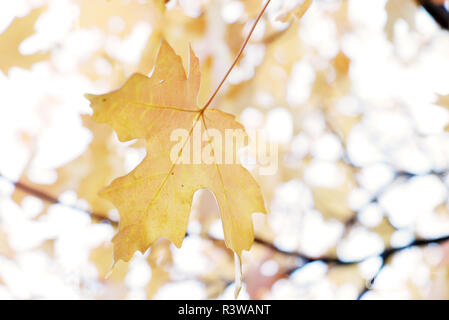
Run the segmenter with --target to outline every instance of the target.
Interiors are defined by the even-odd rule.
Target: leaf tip
[[[83,95],[85,96],[84,97],[91,102],[93,101],[96,96],[97,95],[87,93]]]
[[[171,242],[179,249],[181,248],[183,241],[184,237],[180,238],[174,239],[170,239]]]
[[[163,49],[168,49],[172,51],[174,50],[172,48],[166,39],[162,36],[161,38],[159,52],[163,52]]]
[[[109,200],[107,188],[109,187],[105,187],[103,188],[99,191],[98,190],[98,195],[99,197],[104,199]]]

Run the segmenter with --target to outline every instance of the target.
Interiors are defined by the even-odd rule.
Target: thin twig
[[[257,17],[248,35],[242,45],[239,51],[232,64],[225,75],[220,83],[214,92],[206,103],[202,108],[202,112],[203,111],[208,108],[211,103],[217,94],[227,78],[237,63],[247,45],[248,42],[259,21],[263,15],[267,7],[271,1],[272,0],[267,0],[266,4],[264,6]]]

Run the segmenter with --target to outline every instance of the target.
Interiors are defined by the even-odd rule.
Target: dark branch
[[[94,219],[100,222],[108,223],[114,226],[118,226],[118,222],[111,219],[105,214],[98,213],[94,212],[75,206],[67,204],[61,201],[56,197],[37,189],[27,185],[19,181],[13,181],[12,179],[8,178],[0,173],[0,177],[6,180],[17,188],[44,201],[52,204],[56,204],[60,205],[76,210],[83,212],[89,215]],[[336,259],[327,257],[321,258],[312,258],[298,252],[284,250],[265,240],[255,237],[255,243],[266,247],[278,253],[295,257],[300,258],[307,262],[318,261],[322,261],[330,263],[334,263],[343,264],[340,262]],[[347,223],[349,225],[355,221],[352,217]],[[210,236],[208,236],[209,240],[218,240]],[[185,236],[190,236],[187,232]]]
[[[429,0],[419,0],[420,5],[427,11],[440,26],[440,27],[444,29],[449,30],[449,13],[445,6],[441,4],[437,4]]]
[[[91,218],[101,222],[108,223],[115,226],[119,223],[107,217],[107,214],[103,214],[96,212],[91,211],[75,206],[61,202],[58,198],[54,196],[32,187],[25,184],[19,181],[15,181],[5,176],[0,173],[0,177],[6,180],[17,188],[44,201],[48,203],[54,204],[58,204],[68,208],[83,212],[91,216]]]
[[[432,239],[417,239],[409,244],[403,247],[391,248],[384,250],[380,256],[382,259],[382,263],[380,267],[374,276],[368,281],[360,294],[359,293],[358,299],[361,299],[367,292],[371,290],[372,287],[378,276],[386,265],[388,260],[396,253],[405,249],[413,247],[419,247],[428,245],[433,244],[439,244],[449,240],[449,235],[441,237]]]
[[[300,269],[309,263],[319,261],[334,266],[353,265],[364,261],[370,258],[378,256],[382,258],[382,265],[376,274],[368,283],[363,290],[359,297],[360,298],[369,290],[389,258],[397,252],[413,247],[418,246],[418,247],[433,244],[438,244],[449,240],[449,235],[432,239],[417,239],[405,246],[392,248],[387,248],[379,254],[373,256],[369,256],[359,260],[350,261],[342,260],[337,257],[311,257],[299,252],[285,250],[276,246],[272,243],[260,238],[255,237],[255,243],[263,246],[280,254],[291,256],[301,259],[301,264],[290,269],[285,272],[287,276]],[[43,200],[49,203],[57,204],[83,212],[89,215],[94,219],[104,223],[108,223],[116,227],[119,223],[107,217],[103,214],[92,212],[88,210],[64,203],[55,197],[25,184],[21,182],[16,182],[0,174],[0,176],[10,182],[17,188]],[[350,218],[345,225],[348,227],[354,224],[354,219]],[[210,236],[209,235],[207,240],[218,240]],[[400,173],[398,176],[402,176]]]

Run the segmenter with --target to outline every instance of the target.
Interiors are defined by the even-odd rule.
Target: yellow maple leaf
[[[30,36],[35,32],[34,25],[38,18],[47,7],[42,7],[33,10],[26,16],[14,19],[8,28],[4,32],[0,34],[0,68],[6,75],[12,66],[17,66],[23,68],[28,69],[35,63],[46,59],[49,57],[49,53],[45,52],[38,52],[34,54],[26,55],[22,55],[19,51],[19,47],[23,40],[24,40]]]
[[[249,250],[254,240],[253,228],[251,215],[255,212],[265,212],[264,201],[258,185],[249,172],[238,163],[225,164],[217,159],[224,156],[224,150],[216,150],[215,138],[207,135],[211,132],[219,133],[225,136],[225,130],[244,130],[232,115],[213,108],[206,109],[197,107],[197,97],[200,85],[199,61],[191,49],[189,57],[189,72],[187,77],[180,58],[165,40],[163,39],[151,78],[135,73],[119,90],[103,95],[86,95],[94,111],[93,120],[111,125],[122,142],[143,137],[146,143],[147,156],[131,173],[115,180],[101,192],[101,196],[111,201],[118,208],[120,215],[119,233],[113,239],[115,260],[130,260],[136,251],[145,252],[150,245],[160,237],[165,237],[180,247],[185,236],[193,195],[198,189],[209,189],[214,193],[220,209],[226,245],[240,255],[243,250]],[[201,149],[210,151],[214,158],[213,163],[203,163],[189,164],[182,161],[187,152],[196,142],[193,137],[195,132],[199,132],[204,139],[200,141]],[[179,145],[179,141],[172,141],[171,134],[178,129],[185,129],[189,134],[177,152],[177,157],[173,162],[173,148]],[[236,149],[226,151],[236,154]]]

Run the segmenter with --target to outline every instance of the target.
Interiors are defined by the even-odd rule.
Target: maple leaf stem
[[[237,63],[246,47],[250,39],[250,38],[258,23],[261,18],[266,10],[267,7],[271,1],[272,0],[267,0],[265,4],[259,13],[254,23],[242,45],[232,64],[221,81],[220,83],[211,96],[204,106],[203,106],[201,110],[202,112],[207,108],[208,108],[219,91],[229,75]]]

